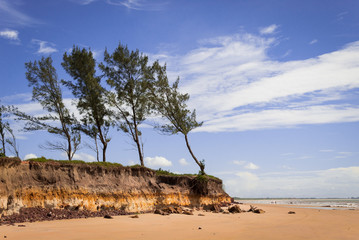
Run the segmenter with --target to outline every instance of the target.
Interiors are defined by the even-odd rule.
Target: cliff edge
[[[222,181],[218,179],[183,175],[177,176],[162,175],[153,170],[142,167],[103,166],[94,164],[78,163],[70,163],[58,161],[39,162],[33,161],[21,161],[20,159],[2,157],[0,161],[0,217],[17,213],[22,209],[38,207],[48,209],[68,209],[92,211],[99,211],[105,209],[122,210],[126,212],[147,212],[152,211],[157,207],[169,205],[195,207],[206,205],[229,203],[231,199],[222,187]]]

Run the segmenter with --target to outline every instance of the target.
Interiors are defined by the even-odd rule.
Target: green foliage
[[[0,157],[5,157],[5,153],[4,155],[3,150],[4,149],[0,148]]]
[[[157,112],[161,114],[163,118],[167,119],[170,123],[157,126],[157,129],[159,129],[163,132],[169,134],[174,134],[181,133],[185,136],[186,145],[192,157],[197,164],[200,168],[201,174],[205,174],[204,169],[205,167],[204,160],[198,161],[191,148],[188,141],[188,133],[192,130],[198,127],[202,126],[203,122],[197,122],[196,117],[196,110],[191,111],[188,109],[186,103],[189,99],[189,94],[183,94],[178,91],[179,77],[170,87],[166,71],[166,66],[161,66],[155,61],[154,68],[157,75],[157,80],[154,88],[152,92],[151,98],[153,105]]]
[[[12,112],[18,117],[18,120],[26,120],[25,131],[47,130],[49,133],[58,135],[64,139],[64,142],[51,142],[47,141],[43,148],[51,150],[58,150],[66,152],[69,160],[72,159],[80,144],[81,140],[79,131],[75,128],[77,121],[73,113],[71,115],[69,109],[64,105],[63,101],[62,92],[56,70],[53,66],[51,57],[46,58],[42,57],[41,60],[25,63],[26,70],[26,77],[32,90],[32,100],[40,103],[44,110],[45,110],[50,114],[40,117],[36,117],[28,115],[20,111],[16,108],[12,108]],[[60,121],[60,126],[53,124],[54,121]],[[16,142],[12,140],[11,144],[16,144]]]
[[[137,148],[141,165],[144,166],[143,157],[143,144],[141,140],[141,133],[138,126],[145,121],[146,117],[151,113],[150,102],[150,98],[151,90],[154,84],[154,71],[153,67],[148,65],[148,57],[139,52],[139,50],[131,51],[125,46],[120,43],[113,53],[109,54],[106,49],[104,56],[105,64],[100,64],[99,66],[104,73],[107,79],[107,83],[116,91],[108,93],[108,97],[109,103],[118,110],[115,114],[118,127],[130,136]]]
[[[161,66],[156,62],[155,67],[157,78],[156,85],[153,92],[152,99],[155,109],[165,118],[169,121],[169,124],[165,124],[157,127],[165,133],[172,134],[182,133],[182,134],[186,135],[192,130],[198,127],[202,126],[203,122],[196,122],[196,111],[194,110],[191,112],[187,107],[186,103],[189,99],[189,94],[183,94],[178,91],[179,81],[179,77],[170,87],[168,80],[166,72],[166,66]]]
[[[28,159],[28,161],[39,162],[43,163],[48,162],[54,162],[62,164],[82,164],[99,166],[108,167],[122,167],[123,165],[119,163],[101,162],[87,162],[80,160],[74,160],[70,161],[66,160],[60,160],[48,159],[42,156],[43,157],[37,158]]]
[[[74,79],[68,81],[62,80],[62,83],[66,85],[78,100],[77,107],[82,116],[81,120],[83,125],[77,128],[94,139],[99,138],[102,144],[102,158],[105,163],[106,159],[106,152],[107,146],[110,141],[108,134],[112,122],[110,118],[112,112],[106,107],[105,96],[106,90],[101,85],[101,77],[96,76],[96,63],[91,50],[81,49],[75,45],[70,54],[65,53],[63,56],[63,61],[62,65],[66,72]]]

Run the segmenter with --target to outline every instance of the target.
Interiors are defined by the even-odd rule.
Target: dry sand
[[[85,219],[63,220],[29,223],[23,223],[27,227],[9,226],[0,226],[0,239],[5,239],[48,240],[72,240],[113,239],[141,239],[152,240],[171,239],[202,240],[218,239],[222,240],[231,239],[284,239],[288,240],[303,239],[327,240],[332,239],[344,240],[348,239],[359,240],[359,210],[325,210],[298,208],[291,206],[269,205],[255,205],[267,212],[263,214],[246,213],[234,214],[223,214],[197,212],[192,216],[174,214],[167,216],[144,214],[134,219],[127,216],[117,216],[112,219],[97,218]],[[245,205],[240,205],[244,210],[249,208]],[[288,211],[295,211],[297,214],[288,214]],[[198,216],[198,213],[202,213],[206,216]]]

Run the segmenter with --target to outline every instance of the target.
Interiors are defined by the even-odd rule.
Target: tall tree
[[[81,141],[81,137],[79,132],[76,128],[77,121],[74,115],[70,113],[69,109],[65,105],[63,101],[62,92],[56,70],[53,66],[51,57],[46,58],[42,57],[41,60],[32,62],[25,63],[26,71],[26,77],[32,90],[32,100],[40,103],[43,109],[47,111],[48,115],[37,117],[31,116],[24,113],[15,108],[11,111],[21,120],[26,120],[27,122],[25,126],[25,131],[47,130],[49,133],[57,135],[65,139],[65,142],[61,141],[55,142],[47,141],[43,147],[50,150],[58,150],[66,152],[68,160],[71,160],[78,149]]]
[[[192,157],[200,169],[200,174],[205,174],[204,170],[205,166],[204,160],[200,161],[197,159],[192,150],[189,143],[188,136],[189,132],[194,129],[201,126],[204,122],[197,122],[196,117],[196,110],[191,111],[188,109],[186,103],[189,99],[189,94],[183,94],[178,91],[179,78],[170,86],[166,72],[166,66],[160,66],[157,62],[155,65],[157,79],[154,91],[152,93],[152,100],[154,104],[154,108],[160,113],[160,115],[169,121],[169,123],[158,126],[161,131],[168,134],[173,134],[182,133],[185,139],[186,145]]]
[[[141,132],[139,129],[139,125],[144,122],[146,118],[150,113],[150,89],[154,82],[153,67],[148,65],[148,57],[139,52],[139,50],[131,51],[125,46],[120,43],[113,53],[109,54],[106,49],[104,54],[104,58],[106,65],[100,63],[100,67],[107,78],[107,83],[116,90],[108,94],[109,103],[115,108],[117,109],[117,123],[120,128],[131,137],[136,146],[141,166],[144,166],[144,161],[143,144],[141,138]]]
[[[63,61],[62,65],[66,71],[73,79],[69,81],[61,80],[68,88],[72,90],[73,95],[78,99],[77,107],[82,117],[81,121],[83,125],[82,131],[94,139],[94,136],[98,137],[102,145],[102,158],[103,162],[106,162],[106,149],[111,139],[108,137],[109,129],[111,125],[111,111],[106,107],[105,96],[106,90],[101,85],[101,77],[96,76],[96,62],[91,51],[74,46],[70,54],[65,53],[63,56]]]

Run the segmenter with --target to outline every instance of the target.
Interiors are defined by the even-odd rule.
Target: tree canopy
[[[77,121],[74,115],[70,113],[69,109],[65,105],[63,101],[62,92],[56,70],[53,66],[51,57],[46,58],[42,57],[41,60],[32,62],[25,63],[26,70],[26,77],[32,90],[32,100],[40,103],[44,110],[49,114],[38,117],[31,116],[19,111],[17,108],[13,108],[13,113],[22,120],[26,120],[27,122],[24,129],[27,131],[46,130],[50,133],[58,135],[65,139],[66,141],[53,142],[47,141],[43,147],[52,150],[58,150],[66,152],[68,160],[72,160],[75,153],[78,149],[81,141],[81,137],[78,130],[75,128]]]
[[[101,84],[101,77],[96,75],[96,62],[91,51],[84,48],[82,49],[76,46],[74,46],[70,54],[64,53],[62,65],[65,70],[73,79],[68,81],[62,80],[62,81],[72,92],[77,99],[77,108],[82,116],[81,121],[83,125],[79,127],[83,132],[92,137],[98,137],[102,145],[102,160],[106,163],[106,151],[108,144],[111,140],[108,135],[111,124],[111,112],[106,105],[106,100],[105,96],[106,90]]]
[[[141,165],[144,166],[144,161],[143,144],[141,138],[142,133],[139,129],[139,125],[144,121],[151,111],[150,105],[151,107],[150,97],[151,89],[154,83],[154,72],[153,67],[148,64],[148,57],[139,52],[139,50],[131,51],[125,46],[120,43],[113,53],[109,54],[106,49],[104,56],[105,64],[100,64],[100,67],[107,79],[107,83],[114,88],[114,92],[109,92],[108,97],[110,105],[114,107],[117,111],[115,115],[117,121],[117,125],[126,133],[130,135],[136,146],[138,153]]]

